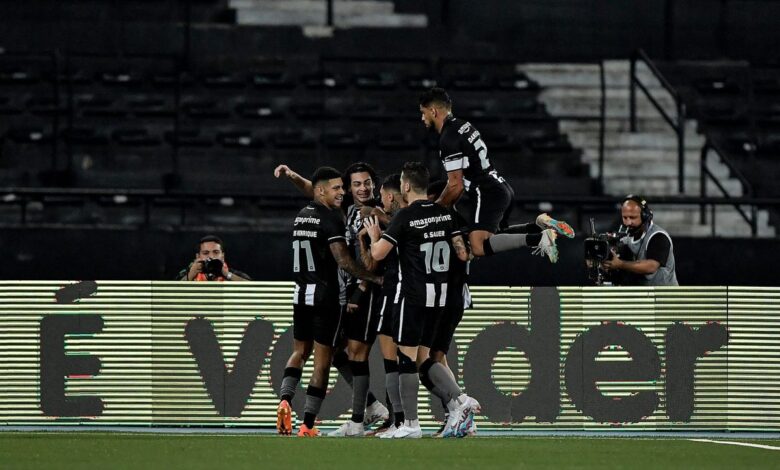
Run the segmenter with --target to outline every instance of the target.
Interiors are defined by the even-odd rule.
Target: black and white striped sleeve
[[[444,133],[440,139],[440,154],[443,166],[447,172],[465,169],[468,165],[467,160],[467,156],[462,152],[457,135],[453,135],[452,133]]]

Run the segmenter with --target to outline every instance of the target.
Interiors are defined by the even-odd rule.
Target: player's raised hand
[[[276,178],[287,177],[291,177],[295,172],[288,167],[288,166],[284,164],[281,164],[276,167],[274,171],[274,175]]]
[[[375,242],[379,240],[381,236],[381,231],[378,220],[377,216],[373,216],[364,219],[363,223],[372,242]]]

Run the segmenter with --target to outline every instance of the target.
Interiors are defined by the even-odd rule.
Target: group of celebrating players
[[[446,362],[446,354],[464,311],[471,303],[467,282],[468,260],[527,246],[554,263],[558,256],[556,237],[574,237],[572,227],[543,213],[531,224],[507,225],[514,198],[513,190],[491,165],[480,133],[471,124],[453,116],[451,98],[441,88],[432,88],[421,95],[419,103],[422,122],[440,134],[440,156],[447,175],[446,182],[430,184],[430,172],[421,162],[404,162],[401,173],[386,177],[381,184],[379,202],[374,197],[377,175],[369,164],[355,162],[342,173],[331,167],[319,167],[309,180],[282,164],[275,169],[275,177],[285,177],[313,200],[297,214],[293,224],[293,266],[295,285],[293,308],[294,348],[285,368],[277,414],[277,429],[280,434],[293,434],[291,403],[301,378],[303,365],[313,353],[313,370],[306,393],[303,421],[296,435],[307,437],[320,435],[314,423],[326,394],[330,365],[334,365],[353,390],[351,419],[328,435],[345,436],[375,435],[381,438],[422,438],[417,409],[419,382],[440,399],[445,408],[445,421],[436,436],[459,437],[476,434],[474,415],[480,412],[480,404],[461,390]],[[369,390],[369,351],[378,336],[384,361],[387,409]],[[344,212],[342,204],[347,193],[353,202]],[[381,422],[373,434],[368,428]]]

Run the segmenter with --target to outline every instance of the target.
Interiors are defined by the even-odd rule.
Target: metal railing
[[[191,216],[202,210],[202,204],[220,200],[230,200],[230,206],[249,205],[275,211],[279,217],[289,213],[290,218],[311,199],[301,195],[292,195],[288,192],[247,193],[218,191],[206,193],[202,192],[128,189],[122,188],[90,189],[54,188],[0,188],[0,207],[19,207],[18,222],[11,223],[6,215],[5,225],[35,227],[43,224],[28,219],[27,206],[33,202],[49,203],[46,198],[54,198],[53,205],[97,203],[102,205],[127,206],[127,211],[138,210],[143,214],[139,223],[121,223],[121,229],[155,227],[153,214],[157,211],[167,212],[171,207],[177,208],[177,221],[159,224],[168,228],[190,226]],[[586,235],[589,216],[601,217],[603,223],[613,223],[606,218],[616,216],[620,200],[610,196],[517,196],[514,203],[520,211],[535,213],[541,204],[552,205],[558,213],[565,215],[579,233]],[[780,209],[780,198],[689,196],[656,196],[650,202],[654,208],[669,206],[709,207],[725,206],[762,206]],[[58,224],[50,221],[42,225],[49,227],[59,225],[63,228],[85,228],[102,227],[100,222],[71,222]],[[755,228],[756,214],[742,214],[746,219],[754,221],[750,228]],[[234,226],[233,230],[257,230],[242,224]],[[714,219],[710,222],[714,228],[716,223]],[[230,226],[221,226],[224,230]]]
[[[735,200],[734,196],[730,195],[727,190],[707,166],[707,158],[711,150],[715,152],[733,175],[741,183],[743,190],[743,196],[749,199],[754,196],[754,191],[752,186],[745,176],[733,163],[728,157],[719,144],[711,139],[707,139],[701,150],[700,157],[700,196],[706,200],[707,194],[707,185],[708,179],[711,179],[724,197]],[[751,229],[751,234],[753,237],[757,236],[758,226],[757,219],[757,206],[754,204],[749,205],[749,215],[741,205],[736,202],[732,204]],[[700,224],[707,224],[706,208],[707,204],[700,204]],[[711,205],[711,219],[713,230],[715,226],[715,205]]]
[[[680,95],[664,76],[645,52],[639,49],[632,55],[630,65],[630,83],[629,87],[630,109],[630,126],[631,132],[637,132],[636,88],[638,87],[673,130],[677,138],[678,166],[678,192],[683,195],[685,188],[685,130],[686,108]],[[644,84],[640,80],[636,72],[637,65],[640,61],[644,63],[666,91],[672,96],[676,110],[676,117],[672,118]]]

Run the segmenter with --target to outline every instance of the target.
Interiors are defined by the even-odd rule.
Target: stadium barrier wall
[[[484,406],[478,423],[482,429],[533,430],[690,430],[779,431],[780,422],[780,288],[736,287],[625,288],[473,287],[474,309],[467,310],[447,358],[462,386]],[[0,425],[64,426],[185,426],[274,428],[278,387],[292,344],[292,284],[288,282],[231,283],[18,281],[0,283]],[[349,419],[350,389],[332,369],[329,394],[320,413],[325,426]],[[436,426],[442,408],[421,389],[420,414],[423,426]],[[371,356],[372,388],[378,397],[384,397],[382,362],[376,347]],[[292,406],[301,413],[310,363]]]

